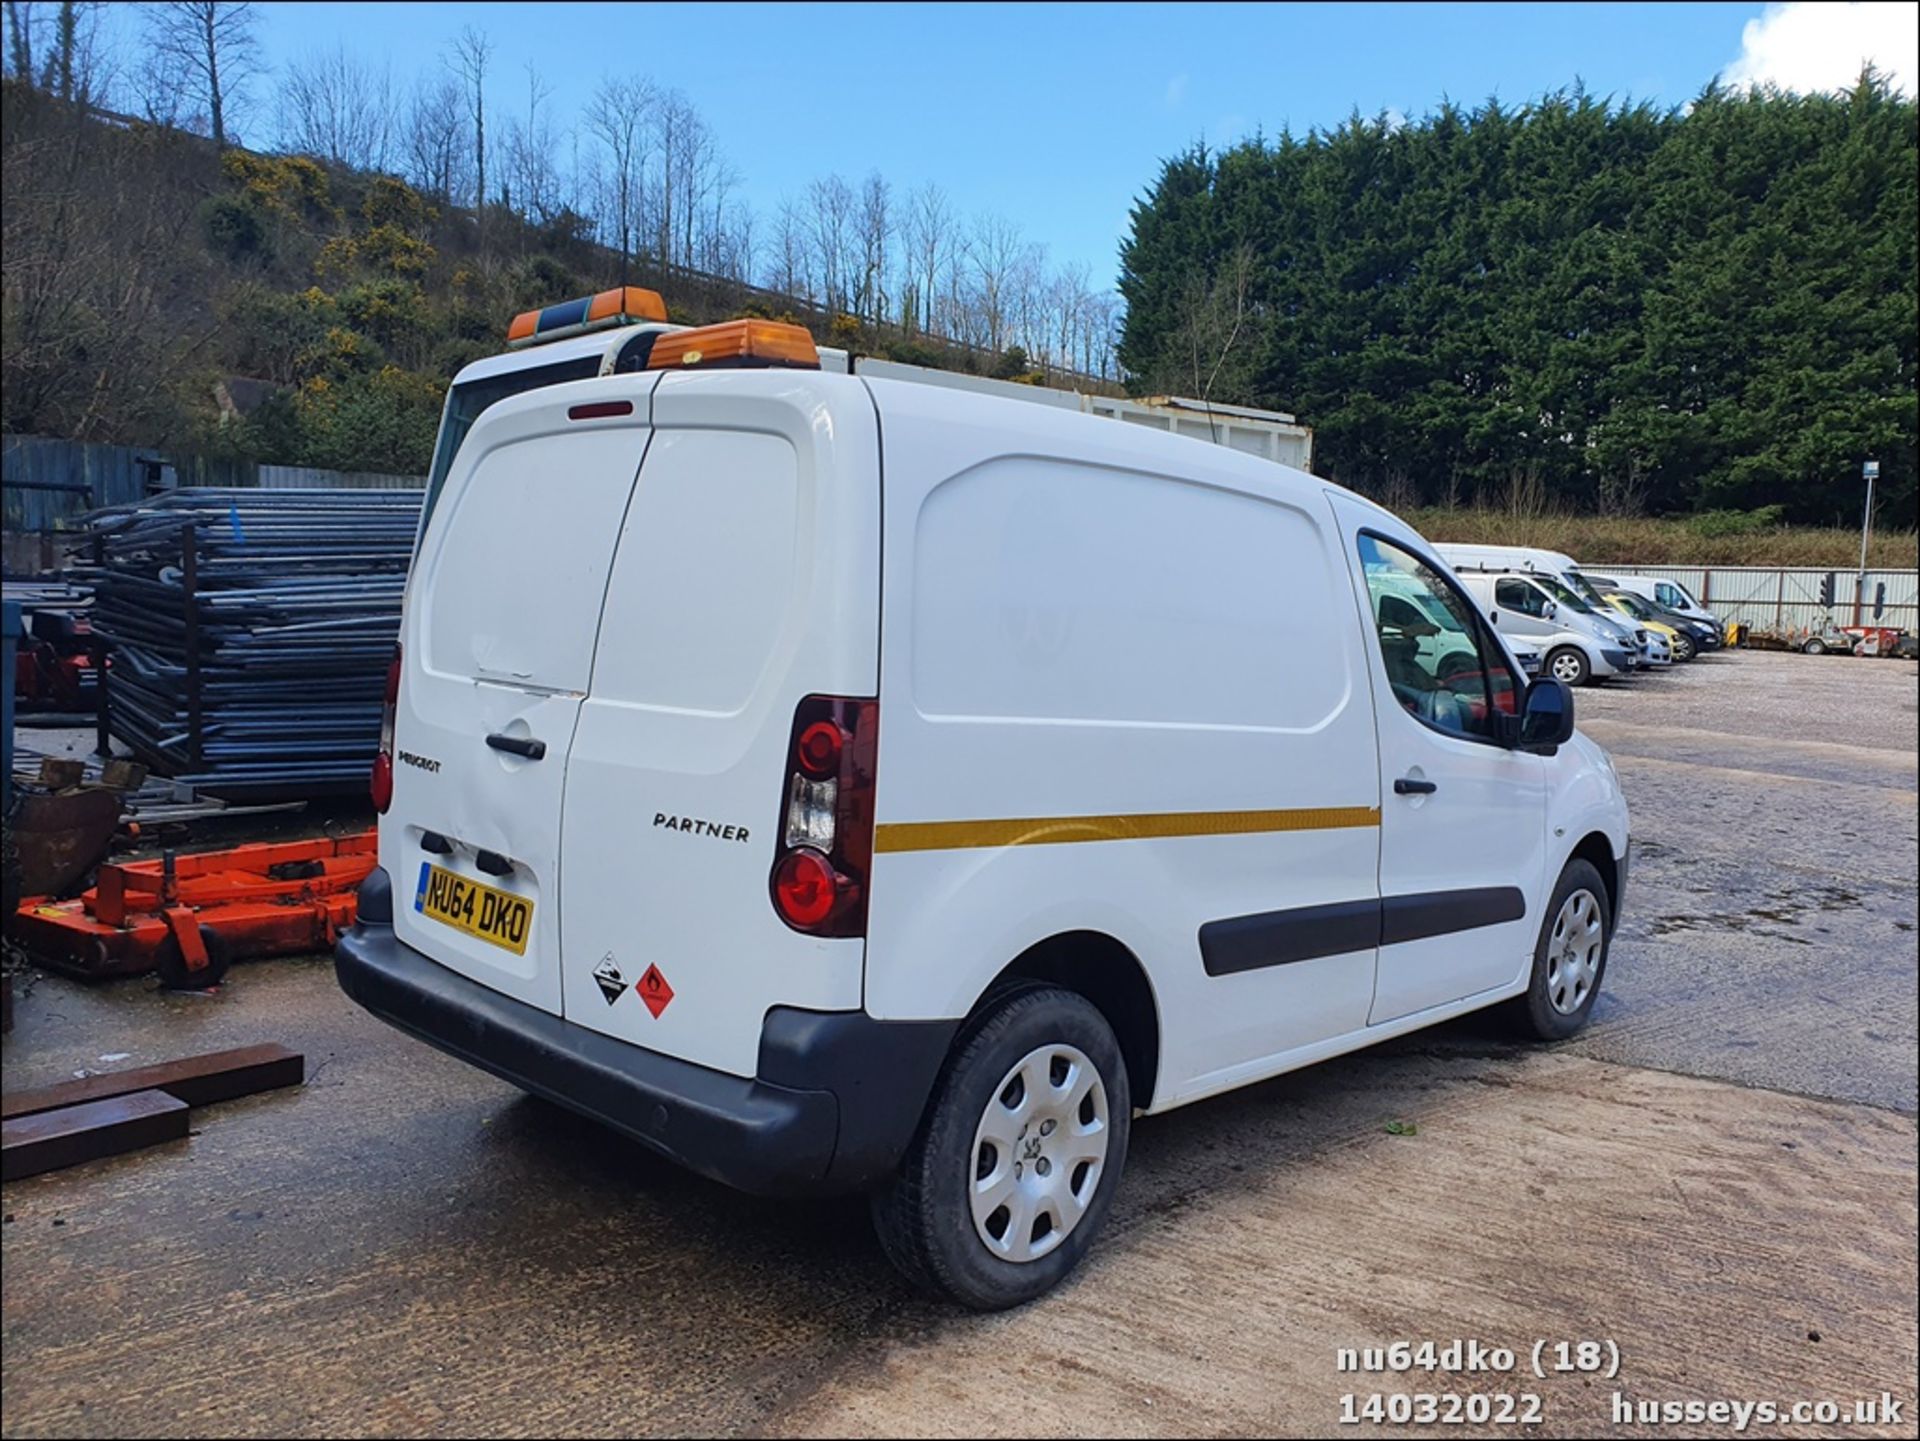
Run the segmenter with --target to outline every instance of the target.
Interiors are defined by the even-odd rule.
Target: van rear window
[[[477,418],[487,409],[501,401],[532,390],[596,376],[602,363],[599,355],[588,355],[544,366],[513,371],[453,386],[444,415],[425,492],[418,534],[422,535],[451,470],[454,459]]]

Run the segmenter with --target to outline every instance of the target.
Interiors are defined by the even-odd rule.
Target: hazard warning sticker
[[[674,992],[656,965],[650,964],[646,971],[635,984],[635,990],[653,1016],[658,1018],[674,997]]]
[[[613,1005],[625,991],[624,979],[610,951],[602,960],[592,973],[595,981],[609,1006]]]

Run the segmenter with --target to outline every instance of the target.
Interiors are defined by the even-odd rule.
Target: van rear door
[[[485,412],[466,440],[423,535],[410,583],[402,634],[403,670],[396,710],[394,799],[380,826],[380,855],[396,887],[396,938],[473,980],[554,1014],[561,1011],[559,864],[561,809],[567,753],[591,671],[600,613],[614,548],[646,447],[652,375],[637,375],[554,386],[502,401]]]
[[[878,425],[867,389],[853,377],[771,370],[668,375],[654,392],[652,441],[618,539],[590,684],[567,765],[563,829],[564,1016],[571,1022],[715,1069],[753,1076],[765,1012],[775,1005],[827,1011],[860,1008],[865,948],[860,937],[821,938],[790,929],[776,912],[769,888],[788,787],[792,726],[798,703],[809,694],[866,697],[877,695],[880,467]]]

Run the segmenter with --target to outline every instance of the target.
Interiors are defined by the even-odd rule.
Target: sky
[[[853,181],[877,168],[901,193],[928,180],[940,184],[963,213],[999,211],[1044,245],[1054,263],[1086,261],[1097,285],[1112,283],[1130,209],[1166,158],[1199,140],[1217,146],[1256,132],[1334,126],[1351,114],[1416,117],[1443,100],[1519,102],[1580,80],[1594,93],[1682,106],[1717,75],[1733,83],[1771,82],[1802,90],[1844,86],[1869,57],[1915,94],[1920,7],[1912,3],[1677,4],[1081,5],[848,5],[263,3],[259,30],[269,67],[340,45],[407,81],[437,61],[464,23],[483,28],[498,46],[489,104],[497,122],[525,109],[527,63],[555,88],[555,117],[568,124],[605,72],[632,71],[683,90],[714,128],[754,210],[766,215],[816,177],[835,171]],[[257,99],[272,106],[270,81]]]

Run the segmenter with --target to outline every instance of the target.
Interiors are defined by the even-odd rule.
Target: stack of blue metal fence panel
[[[141,502],[99,510],[88,516],[75,571],[95,586],[93,626],[110,650],[109,701],[111,731],[149,765],[216,795],[240,792],[317,795],[363,788],[377,745],[383,686],[397,633],[402,592],[419,514],[420,491],[197,489],[166,491]]]

